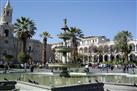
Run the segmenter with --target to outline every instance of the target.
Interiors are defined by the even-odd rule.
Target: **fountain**
[[[67,19],[64,19],[64,26],[65,27],[61,28],[64,32],[58,35],[59,38],[62,39],[63,39],[63,46],[60,46],[55,49],[56,51],[62,53],[63,54],[62,59],[62,61],[65,65],[67,62],[67,53],[70,52],[71,52],[71,48],[68,46],[67,45],[67,39],[68,41],[71,37],[71,33],[68,31],[69,29],[67,25]]]
[[[58,53],[59,52],[63,54],[62,59],[62,61],[63,63],[61,67],[62,67],[62,73],[61,71],[60,76],[69,77],[70,77],[70,76],[67,70],[68,65],[66,64],[68,63],[67,58],[67,53],[71,52],[71,48],[67,45],[67,40],[70,40],[71,37],[71,33],[68,31],[69,29],[67,25],[67,19],[64,19],[64,26],[65,27],[61,28],[64,32],[59,34],[58,37],[61,39],[63,39],[63,46],[60,46],[55,49]]]

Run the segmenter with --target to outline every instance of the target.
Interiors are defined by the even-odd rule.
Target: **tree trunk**
[[[25,56],[26,54],[26,39],[23,39],[22,42],[22,49],[21,49]]]
[[[77,51],[77,42],[75,37],[73,37],[72,40],[72,45],[71,43],[72,49],[72,50],[71,54],[73,62],[77,63],[76,62],[78,54]]]
[[[77,46],[75,46],[74,53],[74,60],[76,63],[78,55],[77,49]]]
[[[128,62],[128,53],[124,53],[124,58],[125,56],[124,60],[125,58],[124,63],[127,64]]]
[[[44,38],[43,41],[44,45],[43,43],[43,54],[42,58],[43,56],[42,63],[44,66],[46,63],[46,52],[47,42],[47,38]]]

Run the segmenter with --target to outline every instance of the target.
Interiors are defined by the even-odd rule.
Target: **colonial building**
[[[97,62],[112,61],[114,60],[115,61],[122,59],[122,56],[123,54],[114,48],[114,43],[115,45],[114,41],[110,41],[109,39],[104,36],[88,36],[90,37],[85,37],[79,41],[78,52],[79,54],[83,56],[82,58],[83,62]],[[131,49],[132,49],[131,53],[129,55],[129,60],[136,61],[137,61],[137,40],[133,40],[129,42],[129,45],[131,45]],[[62,60],[62,56],[61,58],[62,54],[61,53],[55,52],[55,59],[58,60]],[[53,50],[56,46],[62,46],[63,44],[61,41],[60,43],[56,43],[52,44],[52,46]],[[68,52],[68,60],[71,61],[71,56]],[[101,52],[99,53],[98,54],[97,49],[100,49]],[[70,45],[70,42],[68,42],[68,45]]]
[[[12,22],[12,16],[13,10],[11,6],[9,1],[7,1],[5,7],[3,8],[3,12],[1,13],[0,22],[0,61],[4,61],[4,56],[7,55],[12,55],[14,58],[14,60],[17,60],[17,57],[19,53],[21,50],[21,42],[18,38],[14,37],[13,31],[14,29]],[[41,53],[42,49],[42,45],[40,41],[32,39],[28,40],[27,41],[27,53],[31,56],[33,61],[38,62],[42,61],[41,60],[42,52]]]

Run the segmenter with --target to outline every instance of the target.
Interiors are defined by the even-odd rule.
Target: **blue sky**
[[[112,40],[117,33],[118,32],[123,30],[127,30],[131,32],[132,32],[133,36],[137,39],[137,18],[136,20],[137,9],[136,11],[137,5],[136,7],[137,1],[135,0],[10,0],[11,4],[13,8],[13,23],[14,23],[16,19],[22,16],[29,17],[35,21],[37,29],[35,36],[32,38],[41,40],[40,36],[38,35],[44,31],[48,31],[53,37],[53,39],[49,39],[48,43],[52,43],[60,41],[57,37],[56,35],[63,31],[60,29],[63,25],[63,19],[66,18],[68,19],[68,26],[70,27],[75,26],[81,29],[85,35],[85,36],[104,35]],[[1,2],[0,7],[1,9],[4,5],[6,0],[0,0]]]

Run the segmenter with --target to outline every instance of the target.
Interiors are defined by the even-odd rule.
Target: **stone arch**
[[[131,49],[131,51],[135,51],[135,44],[131,43],[130,45]]]
[[[103,55],[100,54],[99,57],[99,62],[103,62]]]
[[[7,29],[5,29],[4,32],[5,37],[8,37],[9,35],[9,30]]]
[[[135,61],[136,59],[136,58],[135,54],[131,53],[133,54],[130,54],[129,59],[130,57],[130,61]]]
[[[87,53],[88,52],[88,48],[86,46],[84,49],[84,53]]]
[[[98,62],[98,57],[99,56],[95,55],[92,57],[94,58],[94,62]]]
[[[80,48],[79,51],[81,53],[83,53],[83,48]]]
[[[110,55],[110,60],[113,61],[114,61],[115,58],[113,54]]]
[[[121,59],[121,55],[119,54],[116,55],[116,60],[120,60]]]
[[[104,60],[107,61],[108,61],[108,55],[104,55]]]

